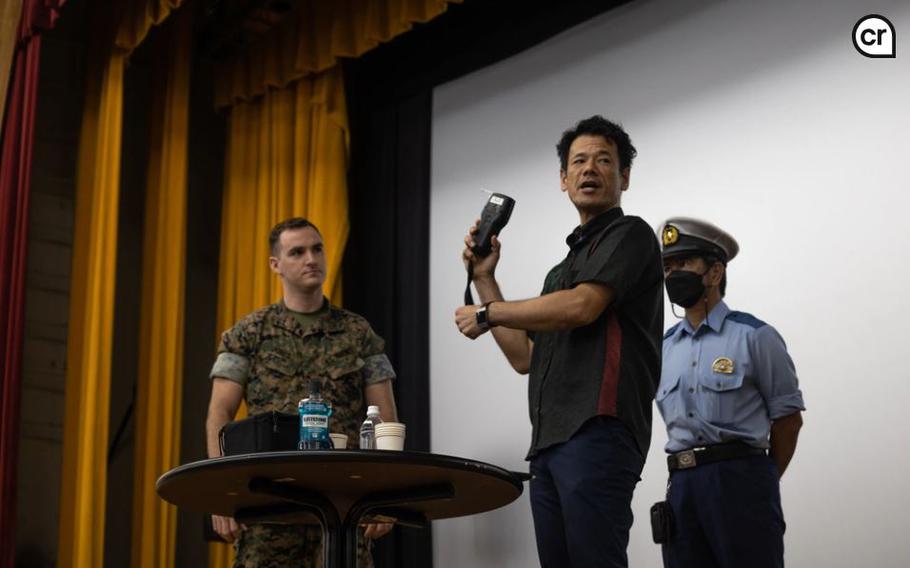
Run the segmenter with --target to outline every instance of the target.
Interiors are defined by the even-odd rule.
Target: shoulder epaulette
[[[726,319],[749,326],[756,329],[766,326],[766,322],[763,321],[748,313],[736,311],[730,311],[727,316]]]

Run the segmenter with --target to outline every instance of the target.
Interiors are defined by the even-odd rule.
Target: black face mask
[[[665,284],[669,298],[671,302],[685,308],[691,308],[696,304],[704,297],[706,288],[703,282],[704,273],[700,274],[691,271],[675,270],[670,273],[665,279]]]

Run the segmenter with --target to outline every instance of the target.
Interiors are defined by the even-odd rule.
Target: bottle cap
[[[380,414],[379,407],[378,405],[368,405],[367,415],[376,414]]]

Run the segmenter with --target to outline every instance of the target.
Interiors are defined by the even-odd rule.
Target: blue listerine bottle
[[[323,400],[321,393],[321,381],[312,379],[309,383],[309,396],[298,403],[299,428],[298,450],[319,449],[331,449],[329,434],[329,418],[332,411],[330,405]]]

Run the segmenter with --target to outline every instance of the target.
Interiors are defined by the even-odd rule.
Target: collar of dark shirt
[[[696,330],[693,330],[689,321],[684,316],[676,333],[678,339],[684,333],[694,336],[701,332],[703,328],[710,329],[715,332],[720,332],[727,317],[731,310],[722,299],[709,313],[707,318],[701,322]]]
[[[566,238],[566,244],[573,250],[577,249],[592,237],[619,217],[623,216],[623,212],[621,208],[616,206],[590,220],[583,225],[579,225]]]

